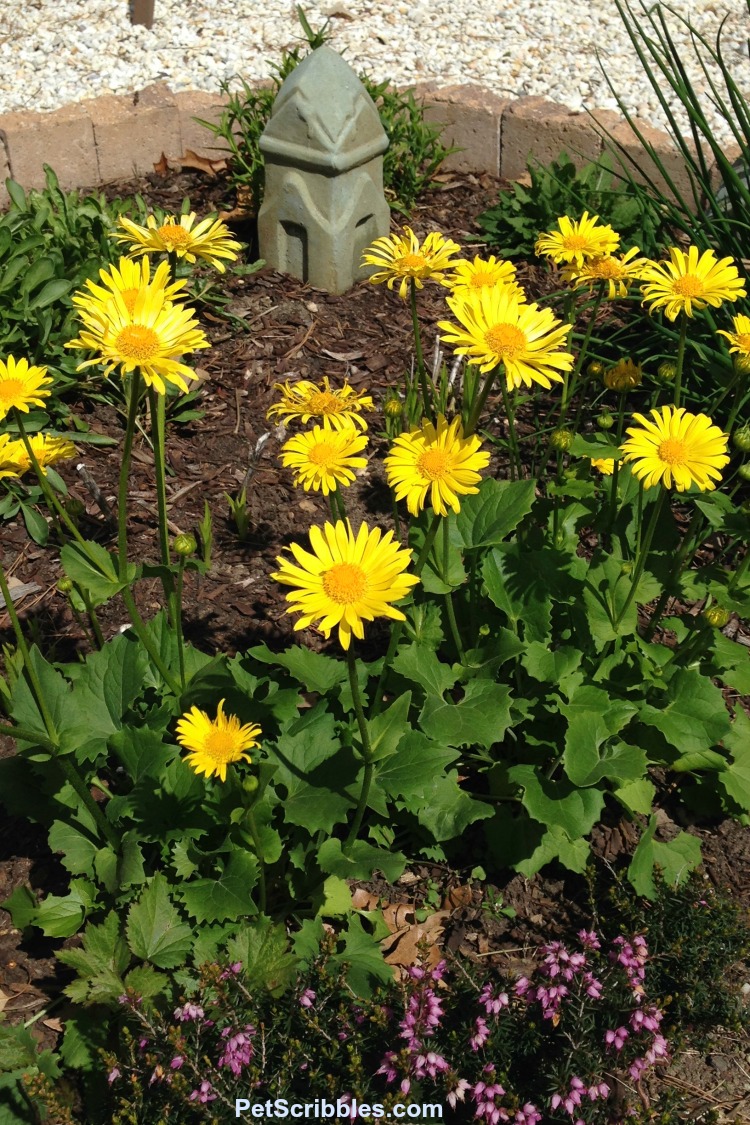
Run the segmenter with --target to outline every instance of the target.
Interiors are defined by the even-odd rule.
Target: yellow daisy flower
[[[609,300],[626,297],[630,283],[640,279],[644,268],[650,262],[647,258],[635,256],[639,254],[639,247],[632,247],[624,255],[618,256],[606,254],[588,259],[581,264],[569,265],[563,268],[562,275],[564,282],[576,288],[587,286],[590,291],[603,282],[607,283],[607,296]]]
[[[337,521],[335,525],[327,522],[322,529],[314,525],[309,532],[311,553],[294,543],[289,547],[294,559],[281,556],[277,558],[280,569],[270,576],[279,582],[295,588],[285,598],[292,603],[286,613],[302,613],[294,629],[304,629],[315,623],[327,639],[334,627],[338,627],[338,638],[345,651],[350,646],[352,634],[361,640],[364,635],[363,622],[382,616],[395,620],[404,620],[404,614],[392,604],[403,599],[420,579],[404,572],[411,561],[411,551],[400,548],[391,531],[382,534],[379,528],[370,529],[362,522],[356,537],[349,522]]]
[[[78,337],[66,343],[66,347],[86,348],[99,353],[94,357],[78,365],[78,370],[97,364],[104,364],[106,375],[118,367],[123,377],[138,367],[147,384],[161,394],[166,392],[165,380],[187,391],[185,379],[194,377],[192,369],[178,360],[184,353],[211,346],[192,311],[179,303],[169,302],[163,283],[167,275],[158,270],[152,282],[139,288],[131,310],[119,290],[114,290],[111,299],[104,304],[94,296],[79,304],[79,314],[85,326]]]
[[[615,460],[611,458],[591,458],[591,467],[597,470],[603,475],[608,476],[613,474],[614,470]]]
[[[695,483],[701,491],[714,490],[721,477],[721,471],[729,461],[727,450],[728,437],[705,415],[688,413],[684,408],[666,405],[658,409],[652,409],[650,420],[637,412],[634,416],[641,428],[631,427],[626,431],[629,437],[621,446],[625,461],[633,462],[632,471],[647,489],[662,483],[669,489],[673,485],[680,492],[687,490]]]
[[[378,238],[363,253],[362,264],[383,267],[369,277],[370,282],[377,284],[386,281],[390,290],[399,281],[399,294],[402,299],[406,298],[410,282],[414,281],[417,288],[422,288],[425,280],[433,280],[447,286],[451,284],[454,265],[453,256],[460,252],[460,245],[436,232],[429,233],[421,245],[411,228],[405,226],[404,234]]]
[[[588,260],[597,257],[613,254],[618,248],[620,237],[609,224],[599,225],[597,216],[590,217],[585,210],[580,220],[576,221],[564,216],[557,220],[559,230],[544,232],[536,242],[536,255],[547,256],[558,265],[571,264],[580,267]]]
[[[409,512],[416,517],[424,507],[429,492],[433,512],[446,517],[449,507],[457,514],[460,510],[459,495],[477,494],[482,470],[486,468],[490,459],[490,452],[480,451],[481,440],[475,435],[464,438],[461,420],[458,416],[449,425],[442,413],[437,420],[437,427],[431,421],[424,421],[422,426],[396,438],[384,462],[389,485],[394,489],[397,501],[406,498]]]
[[[730,353],[736,353],[742,357],[750,357],[750,318],[744,315],[740,314],[733,318],[733,323],[734,331],[718,330],[718,334],[724,336],[730,341],[730,345],[729,349]]]
[[[642,273],[642,278],[647,284],[641,286],[644,304],[650,302],[648,311],[652,313],[663,306],[667,318],[674,321],[681,311],[689,317],[709,305],[719,307],[723,301],[733,301],[746,295],[744,283],[740,277],[731,257],[717,259],[712,249],[701,253],[697,246],[690,246],[687,253],[676,247],[669,249],[670,260],[647,264]]]
[[[328,377],[324,377],[322,387],[308,380],[301,380],[295,383],[276,384],[274,388],[281,393],[281,401],[271,406],[267,413],[268,419],[278,417],[284,420],[297,417],[305,424],[312,418],[322,418],[324,426],[330,426],[336,429],[343,429],[353,425],[359,426],[363,431],[367,429],[367,425],[360,412],[374,410],[374,404],[371,396],[354,390],[346,381],[340,390],[331,390]]]
[[[347,487],[355,480],[355,470],[366,466],[368,459],[355,455],[366,447],[367,435],[358,433],[354,426],[339,430],[317,426],[311,430],[293,436],[281,447],[280,456],[283,466],[293,469],[295,486],[301,486],[306,490],[322,490],[324,496],[336,490],[338,484]]]
[[[500,363],[504,365],[508,390],[537,383],[548,389],[553,382],[563,382],[560,373],[573,367],[573,354],[561,350],[565,345],[572,326],[559,322],[549,309],[540,309],[538,305],[522,302],[507,286],[485,289],[464,297],[447,297],[447,303],[462,327],[441,320],[437,325],[446,333],[440,338],[453,346],[458,354],[466,355],[469,363],[479,365],[482,371],[490,370]]]
[[[450,287],[454,295],[462,295],[486,288],[493,288],[500,285],[509,285],[521,301],[525,301],[526,297],[522,288],[516,281],[516,268],[511,262],[492,256],[486,260],[476,255],[473,262],[461,259],[455,263],[455,272]]]
[[[640,385],[642,381],[642,368],[631,359],[623,359],[606,370],[602,378],[604,385],[609,389],[623,393]]]
[[[77,291],[71,299],[76,307],[92,311],[94,301],[105,306],[111,302],[115,293],[119,294],[128,312],[132,315],[139,291],[150,284],[157,288],[163,288],[166,299],[172,301],[181,295],[187,283],[184,279],[169,283],[170,273],[168,262],[160,263],[151,282],[149,258],[145,257],[138,262],[122,256],[117,266],[111,265],[108,270],[100,269],[98,273],[103,285],[98,285],[90,279],[85,283],[88,291]]]
[[[29,437],[29,443],[38,463],[44,472],[47,465],[63,460],[70,459],[76,456],[77,450],[71,441],[63,438],[52,437],[45,434],[35,434]],[[31,470],[32,465],[23,440],[11,440],[6,433],[0,436],[0,477],[18,477]]]
[[[28,413],[31,406],[44,407],[44,401],[52,392],[46,387],[54,382],[46,373],[48,368],[30,365],[24,357],[17,360],[12,356],[8,356],[6,361],[0,360],[0,420],[6,417],[10,410],[14,408],[24,413]]]
[[[194,226],[196,213],[178,216],[165,216],[161,222],[153,215],[148,215],[146,228],[125,217],[118,220],[123,232],[112,236],[118,241],[127,245],[132,256],[151,252],[163,252],[172,253],[192,264],[199,258],[206,261],[220,272],[225,272],[225,266],[221,259],[236,260],[243,245],[233,239],[229,230],[223,222],[207,217]]]
[[[184,760],[198,774],[205,774],[206,778],[216,776],[225,782],[228,765],[242,761],[251,762],[248,751],[257,747],[261,728],[256,724],[241,724],[237,716],[225,714],[223,710],[224,699],[218,703],[216,719],[211,719],[207,713],[194,706],[177,721],[176,728],[178,743],[190,752]]]

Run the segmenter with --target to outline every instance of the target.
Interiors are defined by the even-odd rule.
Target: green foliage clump
[[[636,244],[647,257],[655,254],[663,233],[663,224],[658,209],[646,194],[633,194],[628,187],[615,185],[610,162],[605,158],[578,169],[564,151],[555,162],[542,166],[531,160],[527,166],[531,184],[527,187],[517,183],[508,191],[501,191],[496,205],[484,212],[478,220],[486,242],[506,258],[534,258],[536,239],[543,231],[556,228],[558,218],[565,215],[578,219],[584,211],[598,215],[602,223],[608,223],[621,235],[621,244],[625,249]]]
[[[63,390],[72,382],[79,357],[62,346],[77,334],[78,324],[70,297],[88,279],[96,277],[99,269],[120,255],[109,235],[123,209],[123,204],[108,204],[102,194],[83,196],[77,191],[63,192],[53,170],[45,165],[46,184],[44,189],[25,192],[13,179],[5,181],[11,202],[9,208],[0,218],[0,333],[4,355],[26,356],[29,362],[46,366],[56,378],[56,389]]]
[[[383,158],[384,186],[393,208],[407,215],[421,194],[429,188],[440,165],[451,150],[440,142],[441,127],[426,123],[422,106],[415,100],[413,91],[397,91],[387,80],[377,84],[365,74],[360,79],[377,107],[390,145]],[[264,162],[259,143],[272,111],[279,89],[307,52],[302,46],[283,52],[280,63],[273,66],[269,86],[257,89],[239,77],[240,90],[230,90],[231,81],[222,82],[220,89],[226,100],[226,105],[218,122],[198,120],[226,145],[231,154],[230,182],[252,211],[257,211],[262,201],[264,188]],[[298,6],[297,11],[309,49],[314,50],[328,41],[327,21],[319,31],[313,31],[302,9]]]

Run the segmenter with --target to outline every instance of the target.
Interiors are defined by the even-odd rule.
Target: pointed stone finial
[[[390,213],[383,191],[383,154],[389,144],[374,103],[351,67],[332,49],[323,45],[305,58],[284,82],[275,100],[272,114],[259,143],[265,162],[265,193],[258,220],[260,254],[270,266],[332,293],[343,293],[372,270],[360,265],[363,250],[377,238],[389,233]]]

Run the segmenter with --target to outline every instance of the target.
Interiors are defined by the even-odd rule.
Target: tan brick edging
[[[173,94],[165,84],[157,82],[135,95],[105,95],[49,112],[13,112],[0,115],[0,208],[8,203],[5,180],[9,175],[26,189],[44,186],[44,163],[53,167],[64,190],[85,187],[152,172],[162,153],[176,160],[188,150],[215,157],[217,140],[194,117],[217,121],[223,107],[219,96],[196,91]],[[612,144],[599,132],[592,117],[537,96],[507,100],[479,86],[439,87],[433,83],[416,86],[415,95],[425,103],[427,120],[444,125],[443,143],[461,148],[446,160],[446,169],[492,173],[514,181],[524,173],[529,156],[545,164],[565,150],[578,165],[594,160]],[[662,179],[628,124],[615,112],[604,110],[594,112],[597,120],[627,152],[635,156],[657,184]],[[690,198],[688,175],[670,136],[639,120],[638,128],[655,148],[676,185]],[[620,159],[614,150],[615,168]]]

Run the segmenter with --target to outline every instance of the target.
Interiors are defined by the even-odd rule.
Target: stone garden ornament
[[[274,102],[273,112],[259,143],[265,162],[265,193],[258,219],[260,256],[272,267],[337,295],[371,273],[373,267],[361,266],[361,254],[376,238],[389,234],[390,212],[383,190],[383,155],[389,144],[374,103],[352,68],[332,49],[323,45],[307,56],[284,82]]]

